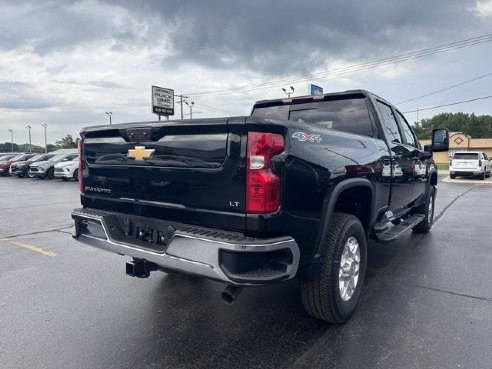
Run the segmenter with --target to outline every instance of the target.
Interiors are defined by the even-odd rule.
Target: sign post
[[[166,116],[169,120],[169,115],[174,115],[174,90],[166,88],[156,86],[152,86],[152,113],[157,114],[160,120],[162,115]]]

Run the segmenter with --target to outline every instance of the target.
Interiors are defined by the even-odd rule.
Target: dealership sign
[[[314,95],[323,94],[323,88],[319,86],[313,84],[309,84],[308,89],[308,94],[310,95]]]
[[[159,115],[174,115],[174,90],[155,86],[152,86],[152,113]]]

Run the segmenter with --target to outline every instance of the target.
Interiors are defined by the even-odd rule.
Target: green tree
[[[76,142],[71,135],[66,135],[66,136],[59,140],[55,142],[55,145],[57,149],[62,149],[75,148],[77,147],[77,143]]]
[[[474,114],[460,113],[442,113],[430,118],[424,119],[419,122],[415,123],[414,128],[419,139],[431,139],[432,130],[436,128],[447,128],[451,132],[462,132],[474,138],[487,138],[492,137],[492,116],[488,115],[484,115],[478,116]]]
[[[11,152],[12,148],[12,143],[10,142],[6,142],[4,143],[0,143],[0,152]],[[15,142],[13,145],[14,152],[18,152],[19,150],[19,148],[17,144]]]

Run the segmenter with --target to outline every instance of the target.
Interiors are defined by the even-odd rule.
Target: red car
[[[9,169],[11,164],[15,162],[27,160],[36,155],[37,154],[18,154],[9,158],[4,158],[4,160],[0,160],[0,175],[4,176],[8,176],[9,174]]]

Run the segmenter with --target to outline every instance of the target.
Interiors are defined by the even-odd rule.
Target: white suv
[[[477,176],[482,180],[486,178],[491,176],[491,165],[489,160],[486,154],[482,152],[477,152],[467,151],[465,152],[456,152],[453,156],[449,170],[450,170],[450,178],[454,178],[457,176]]]
[[[77,155],[73,160],[69,161],[63,161],[58,163],[54,165],[54,178],[60,178],[65,181],[72,179],[76,181],[78,180],[78,169],[79,159]]]

